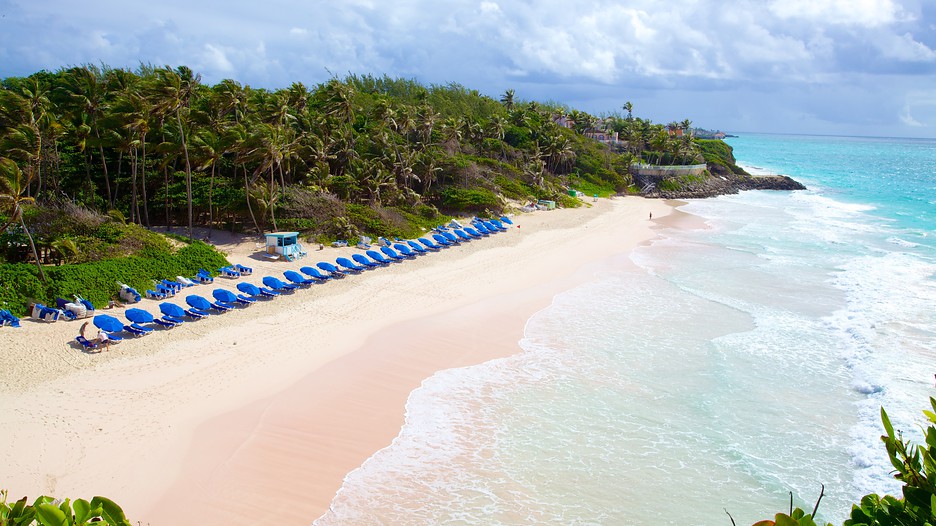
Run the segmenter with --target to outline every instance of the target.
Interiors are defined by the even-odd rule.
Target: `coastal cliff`
[[[790,177],[782,175],[752,175],[736,164],[732,147],[721,140],[698,140],[706,166],[706,172],[696,176],[635,176],[635,182],[641,190],[641,196],[672,199],[687,198],[704,198],[737,193],[744,190],[805,190],[805,186]]]

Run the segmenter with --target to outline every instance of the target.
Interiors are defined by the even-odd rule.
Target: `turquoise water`
[[[754,192],[690,202],[682,209],[705,219],[710,228],[699,230],[661,229],[655,242],[617,258],[590,282],[557,296],[552,305],[528,321],[520,355],[478,366],[438,373],[413,392],[407,404],[407,422],[395,442],[348,475],[328,513],[315,524],[676,524],[729,524],[726,509],[739,524],[749,524],[787,508],[790,491],[799,505],[811,509],[823,483],[826,489],[819,514],[840,524],[852,503],[864,493],[896,491],[880,441],[879,408],[885,406],[898,428],[914,438],[936,374],[936,220],[936,141],[757,135],[730,139],[737,158],[753,170],[789,174],[810,187],[802,192]]]

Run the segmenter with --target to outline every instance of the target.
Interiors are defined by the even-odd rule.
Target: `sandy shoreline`
[[[435,371],[482,362],[517,352],[525,321],[557,293],[589,277],[589,265],[629,249],[653,236],[651,227],[666,217],[672,208],[665,202],[628,198],[601,202],[590,208],[535,213],[517,217],[519,228],[462,246],[328,284],[115,346],[109,353],[89,355],[71,345],[79,323],[27,323],[18,331],[1,329],[0,439],[0,484],[13,496],[47,494],[75,497],[106,495],[122,505],[132,520],[152,524],[308,524],[326,510],[344,475],[394,439],[403,421],[403,406],[409,393]],[[255,266],[253,284],[263,275],[281,275],[283,270],[337,257],[338,249],[314,252],[302,264],[274,263],[250,259],[255,248],[252,242],[220,246],[232,261]],[[232,289],[236,281],[218,279],[214,285]],[[213,287],[201,286],[194,292],[208,296]],[[143,305],[153,311],[157,303],[144,299]]]

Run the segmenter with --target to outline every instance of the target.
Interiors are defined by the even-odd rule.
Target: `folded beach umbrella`
[[[332,279],[332,276],[323,274],[317,268],[309,266],[304,266],[300,268],[301,272],[309,276],[313,279],[321,281],[327,281],[328,279]]]
[[[384,255],[379,252],[375,250],[366,250],[366,254],[379,263],[386,265],[391,263],[391,260],[387,259]]]
[[[358,253],[352,254],[352,259],[359,264],[369,268],[376,268],[381,266],[381,264],[370,260],[365,255]]]
[[[108,333],[115,332],[121,332],[125,326],[118,318],[105,314],[95,315],[93,319],[93,324],[100,329]]]
[[[307,278],[298,272],[294,270],[285,270],[284,273],[284,277],[289,281],[295,284],[300,285],[310,285],[321,280],[317,280],[312,278]]]
[[[150,323],[154,320],[154,316],[150,313],[142,309],[136,308],[129,308],[124,313],[128,320],[135,323]]]
[[[266,276],[262,278],[262,283],[267,287],[276,291],[291,290],[299,289],[298,285],[294,285],[283,281],[273,276]]]
[[[440,247],[428,239],[423,237],[417,239],[418,242],[424,245],[427,249],[431,250],[436,251],[440,249]]]
[[[181,307],[172,303],[166,302],[162,302],[159,306],[161,312],[165,315],[180,319],[186,316],[186,311]]]

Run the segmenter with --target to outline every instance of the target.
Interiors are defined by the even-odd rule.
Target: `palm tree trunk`
[[[248,210],[250,214],[252,220],[257,230],[259,235],[264,234],[258,223],[252,208],[250,201],[250,196],[248,178],[246,165],[243,165],[244,174],[245,190],[245,194]]]
[[[21,214],[20,219],[21,225],[28,238],[32,252],[36,261],[37,268],[39,272],[41,280],[44,284],[46,280],[42,266],[33,238],[30,233]]]
[[[146,162],[146,151],[145,147],[146,143],[146,133],[142,137],[142,162],[140,167],[141,177],[141,185],[143,204],[144,225],[148,228],[152,227],[151,226],[148,213],[148,206],[146,190],[145,168]]]
[[[191,168],[188,150],[184,132],[182,125],[180,108],[176,108],[176,116],[185,158],[186,176],[186,185],[188,225],[188,237],[193,237],[193,210],[192,187]]]

